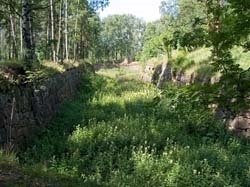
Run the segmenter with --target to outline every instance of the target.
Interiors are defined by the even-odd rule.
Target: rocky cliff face
[[[203,84],[201,85],[213,83],[218,81],[218,77],[210,77],[206,75],[202,75],[195,72],[188,73],[184,71],[180,70],[178,70],[178,71],[173,68],[172,67],[170,63],[163,63],[155,66],[153,65],[147,65],[144,71],[144,73],[142,77],[143,80],[150,81],[154,84],[158,86],[160,88],[162,88],[165,82],[168,81],[174,82],[180,85],[187,85],[195,83],[196,84]]]
[[[176,83],[180,85],[200,84],[203,85],[208,84],[212,84],[219,81],[219,77],[211,77],[204,75],[199,75],[195,72],[189,73],[189,74],[183,71],[176,71],[170,66],[172,65],[168,63],[164,63],[156,66],[151,65],[147,65],[142,76],[143,80],[150,81],[154,84],[158,86],[156,87],[162,88],[167,81],[175,82]],[[225,119],[229,129],[239,135],[242,135],[246,137],[250,137],[250,111],[246,111],[239,114],[235,116],[230,115],[225,112],[221,112],[221,110],[217,109],[218,110],[220,114],[216,115],[219,117]]]
[[[82,68],[73,68],[61,74],[58,74],[44,81],[38,83],[34,82],[23,85],[16,86],[11,90],[5,93],[0,93],[0,145],[3,146],[8,145],[6,144],[18,145],[23,143],[25,139],[37,132],[46,124],[53,118],[59,106],[65,99],[69,99],[73,97],[76,93],[79,87],[83,72]]]

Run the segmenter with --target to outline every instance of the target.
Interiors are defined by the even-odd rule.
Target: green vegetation
[[[132,15],[113,15],[103,19],[101,29],[99,44],[98,55],[97,57],[100,62],[122,62],[125,58],[129,61],[133,61],[138,53],[141,51],[143,39],[143,34],[145,29],[145,25],[144,21]]]
[[[202,103],[202,99],[195,100],[187,94],[186,88],[180,88],[170,85],[163,92],[150,85],[144,84],[125,76],[126,72],[115,69],[106,71],[102,70],[100,75],[89,75],[85,77],[84,83],[77,99],[64,104],[57,116],[50,124],[47,129],[43,130],[37,139],[31,141],[26,151],[19,154],[19,172],[26,176],[25,180],[12,181],[9,186],[24,186],[35,181],[40,184],[59,186],[170,186],[248,186],[250,182],[250,175],[249,166],[250,158],[249,141],[233,136],[226,129],[221,128],[222,124],[218,119],[214,119],[212,114]],[[116,78],[103,77],[107,72]],[[1,154],[1,161],[5,159],[5,155]]]
[[[101,20],[96,12],[97,9],[106,7],[110,0],[30,0],[10,1],[0,0],[0,91],[9,89],[9,83],[14,84],[44,79],[78,65],[77,61],[102,62],[120,62],[125,59],[132,60],[149,61],[154,64],[168,60],[176,71],[194,72],[202,76],[221,76],[217,83],[209,85],[195,85],[179,87],[170,83],[160,90],[149,84],[144,84],[138,80],[139,75],[131,71],[118,68],[102,70],[97,74],[86,73],[82,86],[77,98],[64,104],[56,117],[46,129],[42,129],[37,138],[26,141],[26,148],[17,154],[0,151],[0,180],[3,176],[7,186],[123,186],[135,187],[168,186],[174,187],[193,186],[224,186],[241,187],[250,186],[250,156],[249,139],[237,137],[227,131],[223,122],[215,118],[212,110],[207,107],[212,104],[230,113],[232,119],[242,111],[249,111],[250,101],[250,67],[249,63],[250,53],[250,0],[163,0],[160,7],[161,16],[159,20],[147,24],[132,15],[114,15]]]

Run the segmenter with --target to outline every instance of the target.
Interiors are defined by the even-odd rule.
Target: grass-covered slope
[[[151,64],[155,65],[160,64],[167,61],[170,61],[173,67],[177,72],[180,71],[188,75],[194,73],[201,77],[207,76],[210,77],[218,77],[219,75],[218,73],[214,72],[214,66],[212,65],[211,54],[211,49],[207,48],[199,48],[193,51],[189,52],[188,52],[181,50],[177,50],[173,51],[172,58],[171,60],[168,60],[166,56],[163,56],[156,58],[149,59],[146,63],[147,64]],[[250,67],[250,61],[249,63],[250,56],[250,52],[247,52],[243,50],[243,48],[238,47],[234,47],[232,50],[232,56],[236,63],[240,65],[240,67],[246,70]]]
[[[13,158],[14,165],[19,165],[23,178],[7,182],[11,186],[24,186],[32,183],[42,186],[82,186],[135,187],[198,186],[202,187],[211,186],[217,187],[224,186],[250,186],[250,150],[248,141],[232,136],[225,130],[220,122],[212,117],[209,111],[201,106],[189,104],[182,102],[181,97],[177,97],[179,93],[178,89],[171,86],[162,94],[154,87],[126,77],[126,72],[115,69],[108,73],[103,69],[99,75],[88,75],[85,79],[81,92],[76,100],[67,103],[62,107],[60,112],[48,128],[41,133],[40,137],[30,143],[29,149],[19,155],[19,163]],[[169,96],[159,101],[164,94]],[[0,160],[4,158],[4,154],[0,154]],[[106,76],[112,73],[112,78]]]

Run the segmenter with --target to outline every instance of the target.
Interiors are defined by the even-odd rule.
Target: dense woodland
[[[249,50],[249,2],[245,0],[240,1],[206,0],[196,0],[188,1],[184,0],[162,1],[159,10],[161,14],[161,19],[150,23],[146,23],[142,20],[131,15],[113,15],[101,20],[95,10],[103,8],[108,5],[108,1],[97,1],[75,0],[71,1],[63,0],[33,1],[19,0],[21,1],[1,1],[1,45],[0,56],[1,60],[23,60],[25,64],[30,64],[36,61],[51,60],[54,62],[59,62],[65,60],[89,59],[100,62],[104,61],[121,60],[125,58],[138,59],[145,59],[159,55],[159,54],[171,56],[171,51],[175,49],[184,49],[190,51],[200,47],[212,47],[214,60],[219,60],[220,56],[225,56],[228,50],[235,46],[242,46],[245,50]]]
[[[0,151],[0,178],[3,167],[14,175],[24,175],[23,179],[9,180],[10,186],[21,186],[37,184],[41,186],[136,186],[166,186],[176,187],[186,186],[250,186],[250,161],[249,138],[239,137],[227,130],[225,120],[249,111],[250,100],[250,0],[163,0],[159,7],[161,18],[150,23],[131,15],[112,15],[101,19],[97,13],[109,5],[109,0],[0,0],[0,67],[17,65],[22,67],[26,73],[35,72],[46,62],[57,65],[81,63],[118,65],[122,62],[136,62],[144,68],[148,62],[157,61],[156,63],[168,62],[177,72],[195,68],[207,76],[219,76],[218,80],[212,84],[181,86],[169,83],[160,89],[151,84],[146,84],[138,80],[139,75],[123,68],[102,69],[96,74],[88,72],[84,77],[83,84],[76,99],[63,104],[58,114],[38,138],[27,140],[27,147],[17,154],[7,151]],[[224,120],[215,117],[216,110],[223,110]],[[2,83],[0,70],[0,89]]]
[[[20,59],[29,67],[37,61],[41,61],[45,59],[55,62],[72,59],[83,59],[94,54],[98,41],[100,29],[100,19],[95,12],[96,9],[105,7],[107,3],[106,1],[91,1],[91,2],[79,0],[73,1],[61,0],[39,1],[22,0],[18,1],[1,1],[1,60],[15,60]]]

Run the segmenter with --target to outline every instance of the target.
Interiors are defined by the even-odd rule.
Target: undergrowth
[[[76,100],[64,104],[57,116],[50,124],[47,129],[43,130],[39,137],[29,143],[30,145],[26,151],[18,155],[20,165],[24,168],[27,175],[39,176],[46,181],[50,181],[55,186],[84,186],[151,187],[155,186],[159,187],[206,186],[218,187],[223,186],[250,186],[250,150],[248,141],[232,135],[223,128],[223,124],[212,116],[211,112],[202,106],[201,101],[193,101],[185,95],[185,90],[169,85],[164,92],[160,91],[153,86],[136,81],[127,79],[123,72],[113,71],[113,78],[106,77],[99,75],[88,74],[84,79],[81,92]],[[120,79],[119,73],[123,75]]]

